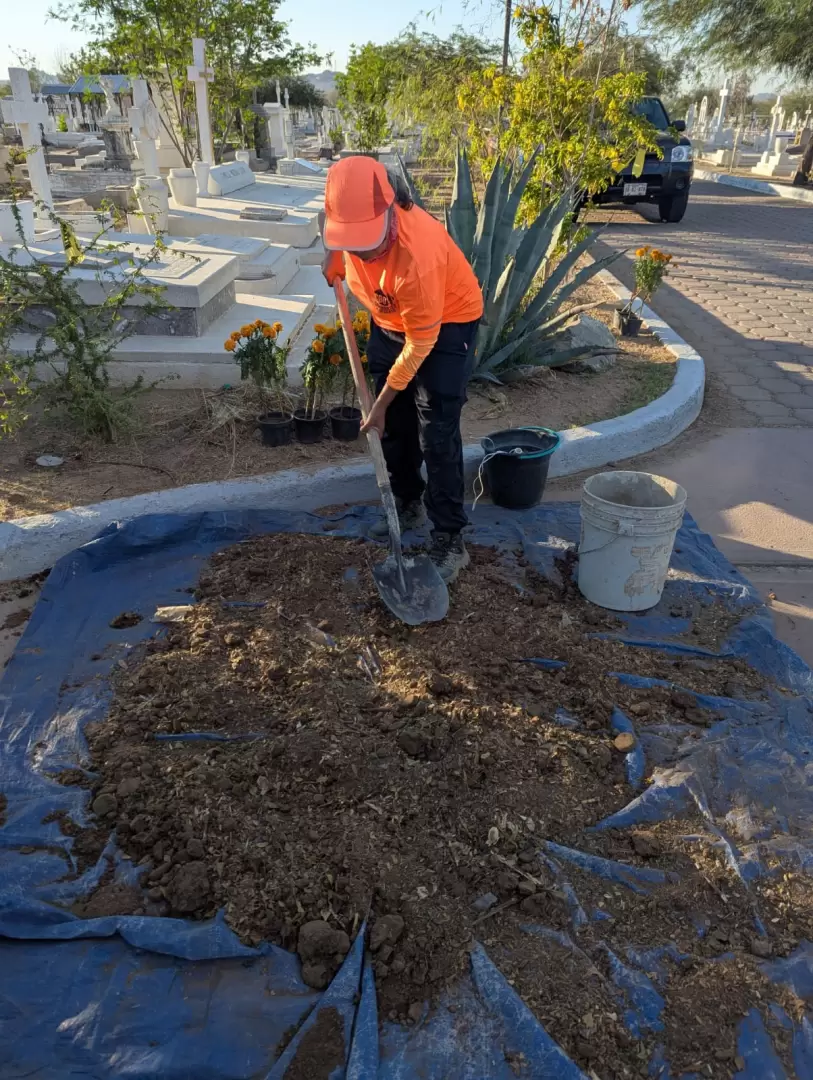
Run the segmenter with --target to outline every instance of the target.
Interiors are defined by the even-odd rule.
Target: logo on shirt
[[[375,306],[378,311],[384,314],[390,314],[396,312],[396,304],[394,296],[385,292],[380,289],[376,289],[374,295]]]

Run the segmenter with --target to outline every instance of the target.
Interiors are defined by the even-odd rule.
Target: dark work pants
[[[479,320],[463,324],[443,323],[437,342],[406,389],[398,393],[387,410],[385,432],[382,443],[394,494],[405,503],[420,499],[426,489],[425,504],[434,531],[457,534],[469,523],[464,510],[464,476],[460,420],[462,408],[467,399],[466,389],[473,365],[475,341]],[[387,375],[403,349],[403,336],[384,331],[373,322],[367,352],[369,367],[379,394],[385,383]],[[429,484],[424,484],[420,468],[425,461]]]

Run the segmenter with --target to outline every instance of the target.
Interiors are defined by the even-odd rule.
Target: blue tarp
[[[364,536],[376,510],[358,507],[331,517],[272,511],[146,517],[106,532],[56,565],[0,684],[0,790],[7,798],[6,823],[0,830],[0,1078],[224,1080],[283,1076],[320,1008],[335,1007],[344,1023],[348,1061],[332,1075],[353,1080],[475,1080],[519,1075],[543,1079],[584,1077],[531,1014],[480,945],[472,953],[470,975],[414,1028],[378,1023],[374,983],[359,936],[331,986],[321,995],[300,982],[297,958],[274,947],[245,948],[219,917],[209,923],[131,916],[85,920],[71,913],[70,905],[98,881],[106,862],[75,878],[71,841],[48,816],[64,810],[79,824],[89,823],[86,789],[60,785],[52,775],[87,762],[84,724],[104,718],[110,695],[108,676],[120,659],[157,628],[147,620],[127,630],[110,630],[109,621],[122,611],[183,603],[212,552],[256,534],[279,531]],[[688,739],[685,724],[650,725],[638,732],[633,719],[616,709],[611,723],[637,740],[626,761],[632,801],[597,827],[637,825],[700,811],[734,872],[747,884],[764,873],[765,852],[807,869],[813,865],[813,788],[809,781],[813,728],[813,672],[772,634],[770,616],[753,589],[687,517],[678,537],[672,565],[678,572],[656,610],[627,618],[619,637],[633,645],[702,653],[672,639],[689,624],[669,613],[676,603],[722,601],[742,616],[720,653],[742,657],[773,685],[763,701],[699,698],[720,718],[698,738]],[[558,575],[556,558],[578,539],[578,506],[557,504],[518,514],[478,507],[472,540],[522,554],[541,574]],[[625,1024],[636,1038],[662,1031],[664,960],[681,958],[672,944],[631,942],[621,956],[607,948],[607,965]],[[589,918],[568,878],[569,866],[647,893],[660,887],[667,875],[544,842],[539,852],[568,899],[573,932]],[[754,1010],[738,1030],[739,1078],[785,1076],[769,1030]],[[790,957],[764,963],[765,974],[805,997],[813,996],[813,945],[804,942]],[[813,1025],[795,1023],[776,1005],[772,1024],[790,1031],[798,1077],[813,1077]],[[530,925],[526,932],[552,936],[560,946],[578,949],[568,933]],[[659,1050],[651,1064],[652,1076],[671,1076]],[[117,871],[123,881],[134,871],[122,860]],[[617,678],[635,685],[647,682],[620,672]],[[298,1033],[281,1054],[279,1048],[294,1027]],[[557,720],[571,727],[579,722],[561,712]]]

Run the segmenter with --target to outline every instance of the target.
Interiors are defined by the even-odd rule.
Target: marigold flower
[[[231,337],[224,343],[224,347],[226,351],[233,352],[236,347],[236,341]]]
[[[283,329],[283,324],[277,320],[272,326],[272,327],[276,333],[280,333]]]
[[[342,356],[338,353],[334,353],[329,356],[329,363],[334,366],[340,365],[342,361]]]
[[[240,328],[240,333],[242,337],[249,337],[251,334],[254,328],[253,324],[246,324]]]
[[[230,336],[232,341],[236,343],[240,341],[242,336],[240,331],[234,331]]]
[[[642,247],[637,249],[635,253],[636,257],[642,258],[646,256],[649,252],[649,247]]]
[[[365,354],[361,355],[360,359],[362,364],[367,364],[368,360],[368,358],[366,352]]]
[[[324,351],[324,342],[317,338],[311,343],[311,349],[316,353],[321,355]]]
[[[262,334],[265,339],[272,339],[270,340],[276,339],[277,333],[271,326],[265,325],[262,329]]]
[[[329,332],[329,328],[323,324],[319,323],[313,326],[314,331],[318,334],[326,334]]]

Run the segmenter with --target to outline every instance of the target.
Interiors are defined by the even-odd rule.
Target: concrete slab
[[[776,634],[813,668],[813,567],[769,567],[756,565],[739,567],[757,588],[774,616]]]

